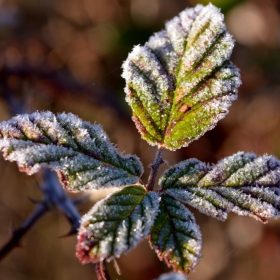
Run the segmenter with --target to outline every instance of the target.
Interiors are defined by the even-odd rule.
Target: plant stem
[[[154,162],[150,166],[151,170],[146,187],[148,191],[152,191],[154,187],[154,185],[158,170],[161,164],[165,163],[164,162],[162,158],[164,152],[164,148],[163,147],[159,147],[156,154]]]
[[[50,210],[49,206],[47,202],[48,201],[43,201],[39,203],[38,203],[34,211],[23,223],[19,228],[13,230],[12,232],[12,236],[8,242],[0,249],[0,260],[1,260],[14,248],[20,245],[20,240],[35,223],[46,213]]]
[[[105,264],[104,261],[100,261],[102,262],[99,262],[95,264],[94,265],[95,270],[96,274],[98,280],[111,280],[111,279],[108,272]]]

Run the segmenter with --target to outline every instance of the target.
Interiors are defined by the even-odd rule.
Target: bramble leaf
[[[250,216],[265,223],[268,218],[278,218],[280,214],[280,161],[274,157],[266,155],[259,157],[252,153],[241,152],[221,160],[217,165],[210,167],[196,159],[190,159],[177,164],[165,172],[163,176],[160,180],[160,184],[168,194],[182,202],[187,203],[197,209],[201,212],[224,221],[227,217],[227,213],[231,211],[239,215]]]
[[[173,272],[169,272],[171,273],[167,273],[160,275],[160,277],[156,280],[187,280],[186,276],[182,275],[184,274]]]
[[[185,206],[180,202],[169,196],[164,193],[161,197],[159,212],[152,228],[151,227],[150,241],[158,256],[161,260],[164,259],[168,265],[173,267],[174,271],[181,272],[188,274],[199,261],[202,244],[201,243],[201,234],[198,225],[197,225],[193,216]]]
[[[205,7],[201,5],[185,10],[176,17],[166,23],[165,30],[154,34],[144,46],[136,46],[129,55],[123,66],[123,76],[126,81],[126,99],[133,111],[133,119],[143,139],[154,145],[160,145],[169,149],[174,150],[187,145],[215,126],[217,122],[227,114],[228,108],[237,97],[237,89],[241,83],[238,69],[229,61],[234,44],[233,39],[226,29],[223,16],[216,7],[210,4]]]
[[[120,154],[114,146],[110,143],[107,135],[99,125],[94,125],[83,121],[79,118],[71,113],[67,114],[63,113],[56,116],[50,112],[45,112],[39,113],[38,112],[28,115],[26,114],[17,116],[8,121],[0,122],[0,148],[4,153],[5,160],[16,161],[20,170],[25,172],[30,175],[38,171],[42,167],[47,167],[57,172],[64,187],[72,191],[78,191],[88,189],[110,187],[117,187],[137,183],[143,171],[143,169],[138,157],[129,155],[125,156]]]
[[[111,194],[104,199],[100,201],[82,218],[78,236],[77,252],[76,254],[81,263],[96,262],[104,260],[110,260],[121,255],[123,252],[127,252],[132,249],[144,238],[148,235],[152,226],[158,211],[159,203],[159,195],[155,192],[147,192],[143,186],[137,185],[127,187],[116,193]]]

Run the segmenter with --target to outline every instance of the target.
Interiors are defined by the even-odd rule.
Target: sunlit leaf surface
[[[251,216],[263,222],[267,222],[267,218],[278,218],[280,213],[280,161],[274,157],[266,155],[258,157],[254,154],[240,152],[224,159],[214,166],[210,167],[196,159],[190,159],[177,164],[165,172],[163,176],[160,180],[160,184],[166,192],[173,197],[196,208],[201,212],[221,220],[227,219],[227,213],[231,211],[239,215]]]
[[[4,153],[5,160],[16,161],[20,169],[30,175],[40,170],[41,167],[47,167],[53,169],[59,174],[61,181],[65,188],[72,191],[77,191],[86,189],[122,186],[137,183],[143,171],[141,163],[137,157],[129,155],[125,156],[119,153],[115,147],[110,143],[107,135],[99,125],[94,125],[83,121],[79,118],[71,113],[67,114],[63,113],[56,116],[50,112],[27,114],[17,116],[8,121],[0,122],[0,148]]]
[[[210,4],[206,6],[198,5],[196,7],[186,9],[173,19],[166,23],[165,30],[154,34],[144,46],[136,46],[129,55],[123,66],[123,76],[126,81],[126,99],[133,111],[133,119],[143,138],[153,145],[161,145],[172,150],[185,146],[215,126],[217,122],[227,114],[228,108],[237,97],[237,89],[241,83],[238,70],[229,60],[234,44],[232,37],[227,31],[224,22],[224,18],[217,8]]]

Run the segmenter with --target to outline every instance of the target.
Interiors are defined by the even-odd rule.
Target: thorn
[[[114,267],[118,275],[121,275],[121,271],[116,259],[113,259],[114,265]]]

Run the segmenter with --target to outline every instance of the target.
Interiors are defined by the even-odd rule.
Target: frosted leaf
[[[266,155],[257,158],[256,154],[240,152],[222,160],[217,164],[211,167],[208,166],[196,159],[190,159],[177,164],[165,172],[163,176],[160,180],[160,184],[166,193],[184,203],[187,203],[197,209],[201,212],[224,221],[227,217],[227,213],[231,211],[239,215],[250,216],[265,223],[268,218],[278,218],[280,215],[280,161],[274,157]]]
[[[159,258],[165,260],[168,266],[172,266],[174,271],[186,274],[193,270],[194,266],[198,264],[202,245],[201,242],[201,234],[198,225],[197,225],[193,216],[183,204],[168,195],[164,194],[161,197],[159,212],[151,230],[150,239],[151,245],[155,250]]]
[[[171,272],[170,273],[166,273],[161,275],[157,280],[187,280],[188,278],[182,274],[181,273]]]
[[[11,161],[16,161],[20,170],[25,172],[30,175],[36,172],[42,167],[47,167],[57,172],[64,187],[72,191],[78,191],[87,189],[122,186],[137,183],[143,171],[142,165],[137,157],[129,155],[125,156],[119,153],[115,147],[110,142],[107,135],[99,125],[94,125],[83,121],[79,118],[71,113],[67,114],[63,113],[56,116],[50,112],[38,112],[31,114],[19,115],[7,121],[0,123],[0,149],[3,151],[5,159]]]
[[[241,83],[239,71],[229,60],[234,44],[232,37],[228,32],[224,23],[224,18],[219,9],[210,4],[206,6],[198,5],[193,8],[188,8],[167,23],[164,30],[154,34],[144,46],[136,46],[123,64],[123,77],[126,81],[126,99],[133,111],[133,119],[142,137],[153,145],[160,145],[172,150],[185,146],[215,126],[218,121],[226,115],[231,104],[237,97],[237,89]]]
[[[153,224],[158,211],[159,203],[159,195],[155,192],[146,192],[145,187],[136,185],[127,187],[116,193],[111,194],[94,205],[94,207],[82,218],[78,236],[77,252],[76,254],[81,263],[96,262],[104,260],[108,261],[116,257],[118,258],[122,253],[126,253],[132,249],[144,238],[148,235]]]

